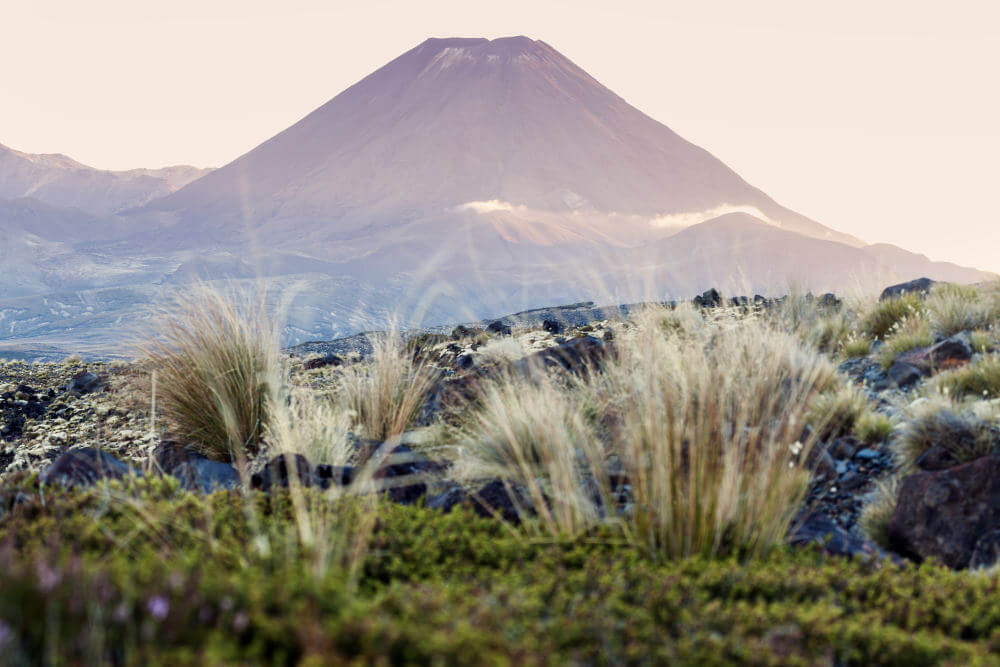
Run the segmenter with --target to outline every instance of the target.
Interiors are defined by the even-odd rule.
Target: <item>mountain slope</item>
[[[138,206],[174,191],[211,171],[188,166],[178,166],[159,169],[138,169],[126,171],[108,171],[91,168],[61,154],[48,154],[38,155],[19,152],[0,144],[0,198],[13,199],[30,197],[55,206],[75,208],[97,215],[105,215]]]
[[[614,216],[642,216],[646,225],[646,236],[661,237],[667,233],[650,222],[671,215],[725,212],[726,207],[752,208],[781,227],[805,234],[860,245],[855,238],[838,233],[779,206],[714,157],[632,107],[544,42],[515,37],[500,39],[429,39],[355,84],[283,132],[229,164],[149,206],[146,210],[167,213],[168,222],[185,222],[210,235],[216,230],[222,238],[248,224],[267,238],[284,239],[301,234],[335,240],[477,202],[524,209],[531,215],[582,213],[605,215],[604,230],[614,232]]]

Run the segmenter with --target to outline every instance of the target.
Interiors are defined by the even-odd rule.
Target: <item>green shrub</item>
[[[992,662],[1000,619],[995,578],[951,572],[932,564],[899,568],[776,548],[753,563],[696,558],[673,561],[650,557],[611,534],[599,532],[568,541],[523,539],[499,523],[457,512],[447,515],[416,508],[384,507],[355,584],[334,572],[315,573],[309,552],[287,550],[280,535],[293,514],[287,494],[251,499],[261,510],[256,528],[247,516],[244,498],[224,492],[205,499],[164,495],[146,503],[144,516],[177,515],[163,530],[136,530],[136,519],[92,494],[67,494],[22,506],[0,524],[0,591],[0,616],[4,662],[34,664],[46,662],[139,664],[516,663],[823,664],[971,664]],[[254,545],[275,530],[270,557]],[[162,555],[163,545],[182,547]]]

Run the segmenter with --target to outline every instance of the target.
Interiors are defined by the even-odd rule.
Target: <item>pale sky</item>
[[[122,169],[182,163],[219,167],[281,130],[367,74],[428,37],[525,35],[546,41],[636,107],[711,152],[781,203],[832,227],[872,242],[890,242],[930,256],[1000,272],[1000,215],[995,202],[1000,176],[1000,3],[995,0],[844,0],[820,3],[811,0],[594,2],[588,0],[420,1],[322,2],[318,0],[176,0],[154,3],[125,0],[0,0],[0,143],[28,152],[61,152],[98,168]]]

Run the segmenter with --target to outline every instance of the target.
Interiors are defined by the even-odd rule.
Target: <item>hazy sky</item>
[[[224,164],[287,126],[384,63],[428,37],[525,35],[548,42],[636,107],[710,151],[779,202],[830,226],[873,242],[888,241],[933,257],[1000,271],[1000,218],[996,203],[1000,149],[1000,1],[844,0],[823,3],[807,0],[602,2],[530,0],[462,1],[176,0],[153,3],[130,0],[0,0],[0,143],[29,152],[62,152],[93,166],[116,169],[184,163],[210,167]]]

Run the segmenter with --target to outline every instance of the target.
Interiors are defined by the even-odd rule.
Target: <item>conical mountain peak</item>
[[[372,220],[390,219],[402,222],[454,209],[470,202],[496,201],[525,210],[562,213],[584,211],[610,216],[639,216],[649,220],[681,214],[692,216],[722,207],[752,208],[777,225],[814,236],[857,242],[781,207],[711,155],[634,108],[545,42],[519,36],[499,38],[434,38],[426,40],[347,89],[291,127],[235,161],[151,206],[185,220],[217,226],[310,229],[309,237],[346,238],[369,228]],[[612,220],[597,236],[613,237],[618,233]]]

